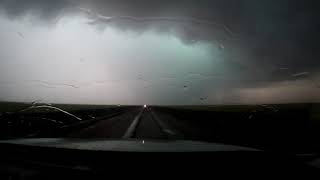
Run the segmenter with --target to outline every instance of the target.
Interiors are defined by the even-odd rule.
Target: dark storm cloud
[[[318,10],[320,4],[316,1],[293,1],[266,1],[254,3],[247,3],[245,11],[246,15],[243,15],[236,23],[240,26],[244,26],[240,30],[247,41],[243,40],[242,43],[248,42],[247,49],[252,54],[252,58],[257,60],[262,65],[272,65],[285,66],[293,70],[305,69],[314,70],[319,64],[317,60],[319,57],[318,44],[320,37],[318,34],[320,28],[318,19],[320,18]]]
[[[50,19],[68,11],[74,11],[80,7],[89,9],[93,12],[106,16],[114,17],[121,16],[128,16],[141,18],[152,17],[171,17],[192,18],[224,25],[233,32],[240,36],[236,36],[241,39],[240,44],[249,48],[256,57],[260,58],[266,58],[281,57],[281,59],[297,59],[296,54],[300,57],[309,58],[319,53],[317,47],[319,27],[319,3],[315,0],[306,1],[290,0],[222,0],[163,0],[159,1],[147,0],[60,0],[53,1],[49,0],[0,0],[0,5],[10,17],[17,17],[22,16],[27,13],[33,13],[44,19]],[[157,26],[157,30],[166,32],[171,26],[175,26],[181,32],[180,36],[188,42],[190,40],[214,40],[219,38],[215,33],[225,31],[223,28],[211,25],[191,22],[190,24],[186,23],[156,21],[152,23],[137,23],[126,20],[120,20],[112,24],[124,29],[144,30],[152,25]],[[314,65],[311,61],[305,65]],[[231,35],[225,32],[225,36]],[[220,38],[220,39],[227,39],[227,37]]]
[[[83,1],[79,3],[79,6],[83,5],[104,16],[116,16],[151,17],[182,17],[199,19],[209,21],[226,26],[233,32],[240,36],[236,36],[240,39],[239,45],[247,47],[257,58],[281,58],[280,64],[297,59],[297,57],[307,59],[311,56],[318,55],[319,27],[319,3],[315,0],[306,1],[296,0],[258,0],[204,0],[200,1],[192,0],[164,0],[160,1],[140,0],[130,1],[108,0],[106,1],[98,0],[92,1]],[[185,39],[202,40],[213,40],[219,38],[214,34],[218,31],[224,31],[221,28],[204,24],[190,23],[171,23],[155,22],[151,25],[161,24],[157,26],[159,31],[167,31],[172,26],[177,26],[181,32],[181,37]],[[148,24],[130,22],[130,21],[117,22],[119,26],[123,28],[144,29]],[[311,61],[304,64],[309,66],[314,65]],[[222,37],[227,39],[231,37]],[[258,60],[263,63],[264,60]],[[223,34],[228,36],[228,33]]]
[[[11,19],[22,17],[27,14],[32,14],[42,20],[50,22],[58,17],[67,13],[84,13],[88,15],[91,19],[90,23],[101,28],[112,26],[120,30],[142,32],[148,29],[152,29],[159,33],[169,33],[179,37],[185,44],[192,44],[199,41],[203,42],[220,43],[222,48],[225,67],[239,79],[240,84],[247,87],[264,86],[270,82],[277,81],[293,80],[298,77],[292,76],[303,72],[309,72],[304,78],[311,76],[320,70],[320,52],[318,43],[320,42],[320,21],[319,2],[315,0],[304,1],[300,0],[186,0],[161,0],[157,1],[147,0],[61,0],[54,1],[48,0],[0,0],[0,6]],[[132,17],[140,19],[151,18],[173,18],[176,20],[160,20],[136,22],[125,18],[120,18],[110,23],[97,19],[94,15],[99,15],[107,17]],[[86,13],[82,9],[88,9],[91,13]],[[204,88],[206,83],[203,83]]]
[[[13,19],[22,17],[27,14],[31,14],[42,20],[50,20],[54,19],[63,13],[66,9],[70,8],[72,4],[71,1],[63,0],[57,0],[53,1],[47,0],[0,0],[0,9],[4,11],[8,16],[8,17]]]

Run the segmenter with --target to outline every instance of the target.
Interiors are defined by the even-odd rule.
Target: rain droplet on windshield
[[[301,73],[292,74],[293,77],[298,77],[305,76],[309,75],[309,72],[299,72]]]
[[[279,70],[289,70],[289,68],[285,67],[280,67]]]
[[[219,45],[219,49],[222,50],[226,47],[221,43]]]
[[[204,97],[203,97],[199,99],[202,101],[204,101],[208,99]]]
[[[18,35],[22,38],[24,38],[24,36],[21,32],[17,32]]]

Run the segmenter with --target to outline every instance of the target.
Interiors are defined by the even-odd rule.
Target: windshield
[[[136,139],[141,140],[187,140],[215,142],[268,149],[283,149],[293,151],[314,151],[318,149],[319,108],[317,104],[320,100],[319,21],[320,15],[317,1],[285,0],[281,1],[271,0],[266,1],[244,0],[209,0],[205,1],[187,0],[136,1],[100,0],[60,0],[56,1],[42,0],[21,1],[0,0],[0,101],[1,139],[45,137]]]

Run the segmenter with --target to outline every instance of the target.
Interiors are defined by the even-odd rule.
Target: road
[[[180,110],[173,108],[150,106],[145,108],[141,106],[127,109],[118,115],[101,119],[94,123],[69,132],[62,137],[85,138],[101,138],[124,139],[155,140],[188,140],[212,142],[258,148],[259,149],[278,150],[293,152],[311,152],[320,148],[317,142],[318,136],[314,135],[306,122],[309,122],[304,119],[308,115],[303,111],[289,111],[289,113],[281,112],[276,112],[269,113],[269,111],[257,113],[252,118],[250,112],[247,113],[243,111],[235,112],[213,111]]]
[[[170,124],[159,117],[164,115],[163,114],[155,111],[152,107],[136,107],[138,108],[131,109],[121,114],[114,117],[103,119],[87,127],[72,132],[67,135],[67,137],[78,138],[111,138],[120,139],[118,138],[127,139],[131,138],[140,139],[182,139],[183,135],[178,130],[173,128]],[[165,119],[168,119],[167,115]]]
[[[256,108],[253,110],[247,110],[242,107],[231,108],[221,107],[203,107],[201,109],[186,107],[144,106],[118,106],[116,107],[111,107],[92,109],[78,110],[70,111],[83,119],[79,121],[62,113],[20,113],[3,115],[0,124],[0,137],[7,139],[19,137],[52,138],[52,137],[71,138],[106,138],[110,139],[173,140],[185,140],[202,141],[254,147],[259,149],[280,150],[294,152],[309,152],[320,149],[318,141],[320,137],[319,129],[320,125],[310,118],[309,108],[299,106],[295,108],[289,106],[285,106],[278,111],[263,107]]]

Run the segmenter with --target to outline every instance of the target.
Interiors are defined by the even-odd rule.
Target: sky
[[[0,101],[8,101],[31,102],[37,100],[54,103],[99,104],[131,104],[180,105],[237,104],[293,103],[298,102],[320,102],[320,52],[318,43],[320,39],[319,3],[315,0],[306,1],[290,0],[205,0],[201,1],[191,0],[164,0],[160,1],[144,0],[27,0],[0,0]]]

